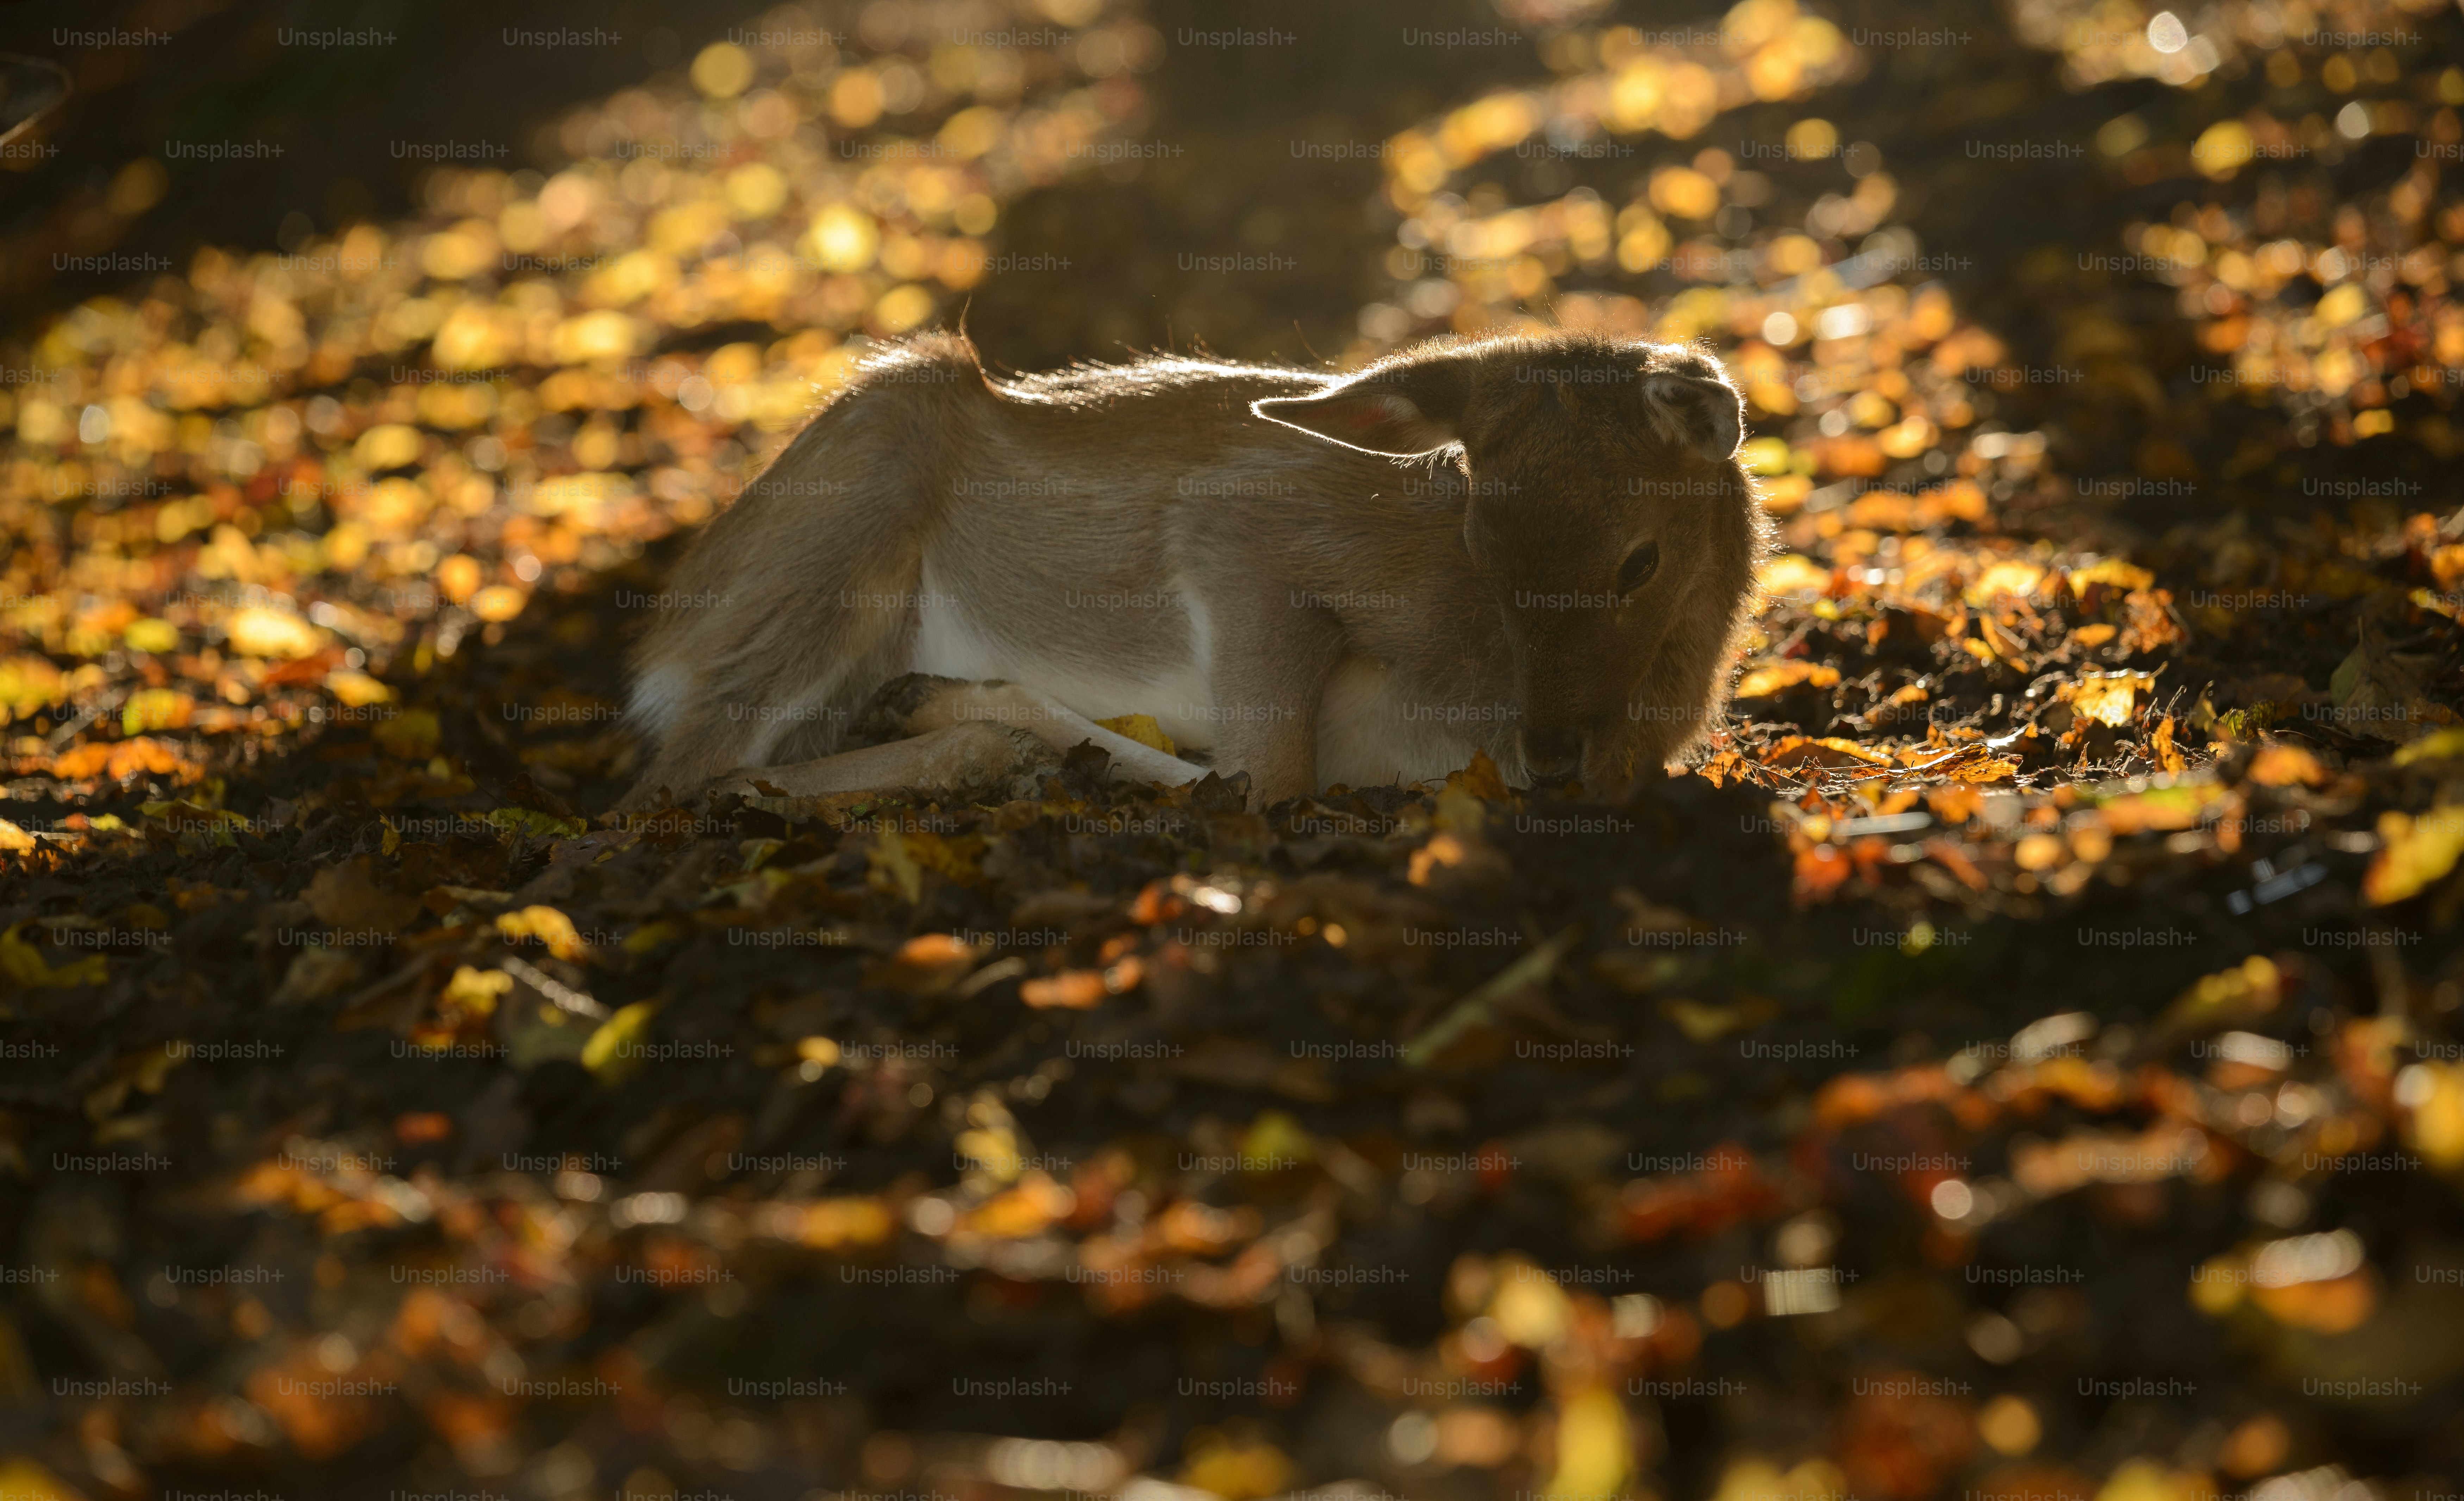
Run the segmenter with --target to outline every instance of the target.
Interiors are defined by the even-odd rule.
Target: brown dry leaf
[[[2135,654],[2153,652],[2187,639],[2173,615],[2169,590],[2135,590],[2124,599],[2125,621],[2120,645],[2126,653]]]
[[[1485,751],[1475,749],[1469,763],[1464,767],[1447,776],[1446,790],[1463,792],[1486,801],[1504,801],[1510,795],[1499,770]]]
[[[1994,757],[1982,745],[1969,747],[1969,752],[1942,770],[1942,774],[1953,781],[1966,784],[1979,784],[2010,780],[2016,776],[2019,768],[2017,762]]]
[[[1950,826],[1965,824],[1982,808],[1983,795],[1971,784],[1955,784],[1925,788],[1925,800],[1928,808],[1941,823]]]
[[[315,875],[301,895],[319,920],[337,929],[398,934],[420,912],[419,898],[393,894],[379,887],[371,875],[372,856],[361,855],[348,861],[322,868]]]

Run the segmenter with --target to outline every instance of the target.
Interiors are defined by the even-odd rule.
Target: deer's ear
[[[1644,394],[1651,429],[1661,441],[1688,452],[1710,463],[1724,462],[1733,455],[1742,442],[1744,420],[1742,397],[1727,381],[1707,377],[1658,371],[1644,378]]]
[[[1253,414],[1342,446],[1386,456],[1404,457],[1427,453],[1461,441],[1460,424],[1469,392],[1469,372],[1454,361],[1373,370],[1308,396],[1264,398],[1252,404]]]

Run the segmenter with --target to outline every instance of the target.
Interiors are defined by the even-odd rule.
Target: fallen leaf
[[[265,606],[249,606],[234,612],[225,626],[226,640],[232,651],[242,655],[264,658],[300,658],[314,655],[323,649],[326,637],[320,629],[293,613]]]
[[[1446,776],[1446,790],[1463,792],[1485,801],[1504,801],[1510,795],[1499,770],[1484,750],[1475,749],[1466,766]]]
[[[861,982],[921,999],[939,994],[965,979],[987,950],[980,945],[971,944],[947,932],[910,938],[891,958],[868,966]]]
[[[1099,726],[1169,756],[1177,756],[1179,750],[1152,715],[1132,714],[1093,721]]]
[[[2464,804],[2444,805],[2417,817],[2396,809],[2381,813],[2377,831],[2382,847],[2363,877],[2363,893],[2373,905],[2387,905],[2409,899],[2450,873],[2464,851]]]
[[[624,1006],[598,1026],[583,1048],[582,1064],[605,1084],[619,1084],[640,1067],[643,1061],[641,1046],[660,1006],[654,1002],[642,1002]]]
[[[2151,758],[2160,771],[2169,773],[2179,773],[2187,770],[2188,762],[2176,746],[2174,739],[2174,718],[2166,715],[2148,739]]]
[[[1100,1004],[1108,994],[1104,973],[1095,970],[1074,969],[1055,976],[1025,981],[1021,987],[1021,999],[1027,1006],[1039,1008],[1090,1009]]]
[[[23,940],[18,935],[27,924],[20,922],[0,933],[0,970],[16,983],[33,988],[59,988],[107,982],[108,969],[105,957],[99,954],[77,959],[55,968],[48,964],[37,947]]]
[[[1837,669],[1823,664],[1793,659],[1749,669],[1739,681],[1732,696],[1740,699],[1769,696],[1801,684],[1818,688],[1831,687],[1839,682],[1841,675]]]
[[[318,870],[301,895],[319,920],[336,929],[397,934],[414,918],[422,903],[415,897],[395,894],[379,887],[372,876],[372,857],[363,855]]]
[[[589,951],[569,916],[553,907],[535,905],[497,915],[495,924],[498,932],[509,940],[534,939],[545,945],[556,959],[571,961],[587,959]]]

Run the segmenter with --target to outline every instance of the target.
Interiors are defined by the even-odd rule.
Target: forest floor
[[[2453,11],[2202,9],[2196,22],[2052,4],[1867,28],[1757,0],[1681,35],[1532,3],[1471,21],[1519,37],[1401,120],[1325,96],[1287,119],[1240,118],[1208,82],[1248,42],[1196,42],[1166,14],[1062,0],[1029,11],[916,4],[793,13],[553,123],[554,171],[439,168],[416,214],[225,247],[0,328],[0,1488],[16,1497],[251,1487],[295,1501],[392,1490],[519,1495],[995,1497],[1003,1490],[1234,1500],[1310,1493],[2158,1501],[2428,1501],[2464,1475],[2464,497],[2456,483],[2464,24]],[[638,762],[616,665],[682,541],[772,455],[868,345],[957,315],[992,355],[1023,366],[1149,342],[1352,364],[1428,333],[1539,320],[1711,343],[1750,396],[1749,459],[1782,534],[1731,717],[1704,763],[1617,802],[1506,786],[1484,762],[1437,784],[1247,806],[1234,787],[1123,792],[1076,761],[1019,802],[732,798],[627,818],[605,813]],[[143,161],[14,242],[100,254],[167,187]],[[1233,269],[1164,274],[1192,246]]]

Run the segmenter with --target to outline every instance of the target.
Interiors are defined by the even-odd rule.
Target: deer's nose
[[[1572,778],[1579,771],[1582,747],[1580,737],[1562,731],[1524,731],[1520,738],[1524,760],[1530,776],[1542,780],[1563,780]]]

